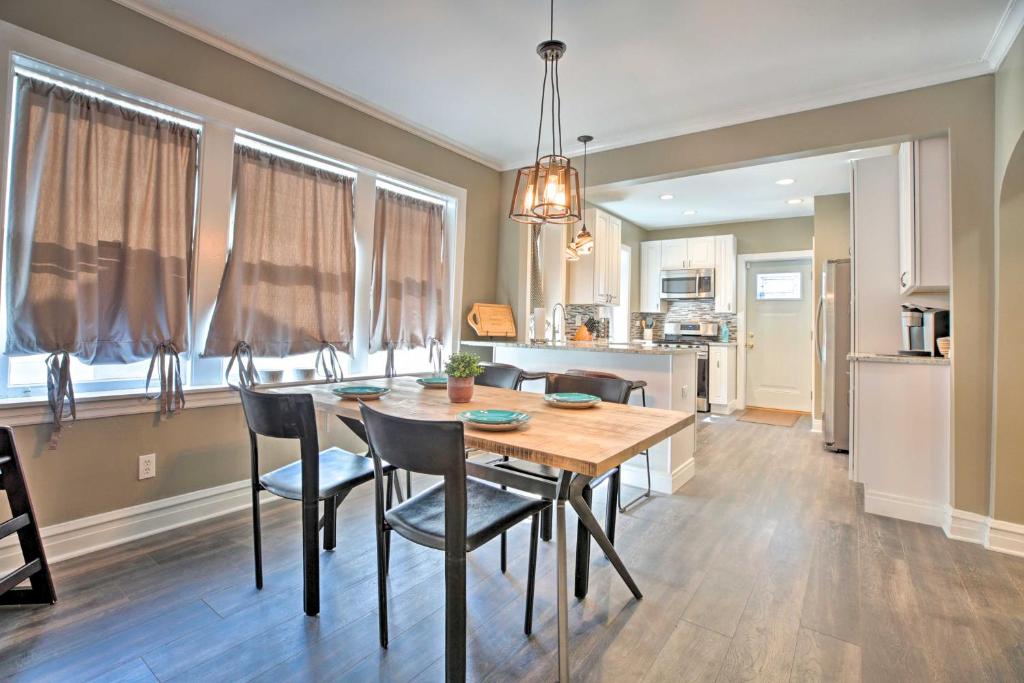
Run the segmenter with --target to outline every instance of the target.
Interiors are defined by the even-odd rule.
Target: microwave
[[[680,270],[661,270],[660,287],[660,297],[664,300],[695,299],[709,299],[715,297],[714,284],[715,269],[684,269]]]

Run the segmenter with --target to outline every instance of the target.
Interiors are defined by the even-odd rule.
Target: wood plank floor
[[[636,602],[596,549],[589,598],[570,603],[574,681],[1024,681],[1024,561],[946,539],[940,530],[864,514],[857,488],[846,480],[846,457],[824,452],[804,419],[790,430],[711,416],[700,423],[697,476],[675,496],[659,496],[631,510],[619,522],[618,545],[646,597]],[[38,681],[237,681],[248,680],[435,681],[443,679],[443,570],[441,554],[395,540],[390,579],[391,642],[388,651],[378,649],[371,490],[366,486],[342,504],[337,552],[322,553],[322,613],[317,619],[303,616],[297,505],[287,503],[264,507],[265,589],[253,589],[249,513],[238,513],[54,566],[60,604],[49,608],[0,608],[0,679]],[[521,630],[526,571],[527,525],[511,533],[509,572],[500,575],[495,543],[472,553],[469,564],[469,667],[473,681],[550,681],[556,678],[556,625],[553,544],[541,544],[533,638],[525,639]]]

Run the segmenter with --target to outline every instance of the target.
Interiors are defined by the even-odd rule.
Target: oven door
[[[661,271],[661,299],[686,299],[697,298],[701,296],[699,291],[700,279],[694,271],[680,270],[676,271]]]

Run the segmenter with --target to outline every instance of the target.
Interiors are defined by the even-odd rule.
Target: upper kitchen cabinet
[[[662,256],[661,269],[668,270],[673,270],[697,268],[716,268],[716,242],[714,237],[697,237],[662,241]]]
[[[736,313],[736,263],[737,239],[735,235],[721,235],[713,238],[715,249],[715,262],[714,266],[716,275],[715,288],[715,300],[714,311],[720,313]]]
[[[594,248],[591,254],[583,256],[577,261],[570,263],[568,303],[575,304],[618,305],[620,297],[620,273],[621,219],[599,209],[592,209],[585,210],[585,221],[594,238]]]
[[[899,178],[899,242],[900,292],[904,294],[948,291],[950,283],[950,243],[949,156],[948,137],[937,137],[903,143],[900,147],[898,156]]]
[[[641,246],[640,312],[661,312],[661,284],[660,280],[662,241],[642,242]]]

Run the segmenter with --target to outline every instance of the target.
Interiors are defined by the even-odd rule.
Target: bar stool
[[[621,498],[621,484],[618,489],[618,510],[624,513],[628,508],[642,500],[651,496],[651,475],[649,453],[649,449],[646,449],[639,454],[645,456],[647,486],[645,491],[623,504]],[[618,379],[621,377],[612,373],[591,370],[569,369],[565,374]],[[633,380],[631,384],[630,394],[627,398],[627,402],[634,391],[640,390],[641,395],[641,406],[647,407],[645,389],[648,383],[643,380]]]

